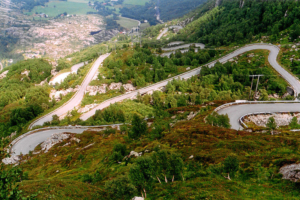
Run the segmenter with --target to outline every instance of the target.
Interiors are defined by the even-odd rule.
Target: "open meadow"
[[[69,13],[67,14],[71,14],[84,15],[88,13],[86,12],[95,12],[95,10],[88,6],[88,2],[84,4],[84,0],[72,0],[67,2],[63,1],[63,2],[54,1],[47,3],[45,7],[41,6],[38,6],[34,8],[30,14],[39,13],[44,13],[48,15],[50,17],[54,17],[65,12]],[[74,1],[74,2],[72,2],[70,1]],[[75,1],[79,1],[77,2],[75,2]]]
[[[123,4],[140,5],[145,5],[145,3],[151,1],[149,0],[124,0],[124,3]]]
[[[131,30],[131,28],[138,26],[138,21],[136,20],[131,19],[122,17],[119,17],[119,20],[117,20],[117,23],[120,24],[120,25],[128,30]]]

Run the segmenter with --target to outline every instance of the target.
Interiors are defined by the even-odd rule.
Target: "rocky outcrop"
[[[294,89],[290,87],[288,87],[286,88],[287,92],[288,93],[292,96],[294,96]]]
[[[284,17],[286,18],[288,15],[288,10],[286,10]]]
[[[29,76],[30,71],[28,70],[26,70],[22,72],[21,75],[24,75]]]
[[[39,84],[35,84],[35,86],[41,86],[47,83],[47,77],[45,80],[40,82]]]
[[[192,112],[187,116],[187,120],[190,120],[194,118],[199,112]]]
[[[68,139],[70,136],[69,134],[63,133],[54,133],[56,134],[52,134],[52,136],[46,140],[41,144],[41,148],[45,153],[49,151],[49,149],[53,147],[55,145],[63,141],[64,140]]]
[[[142,155],[134,151],[131,151],[129,155],[127,156],[129,157],[133,157],[131,156],[138,157]]]
[[[20,156],[16,155],[13,155],[13,156],[2,159],[2,162],[7,165],[16,164],[20,161]]]
[[[122,83],[111,83],[109,86],[109,90],[120,90],[120,89],[122,85]]]
[[[124,84],[123,86],[126,92],[128,92],[136,90],[136,89],[133,85],[128,83],[129,84]]]
[[[106,89],[108,85],[106,84],[104,84],[100,86],[87,86],[85,93],[87,93],[91,96],[94,96],[98,94],[102,94],[106,93]]]
[[[238,7],[243,8],[245,1],[246,0],[240,0],[240,6]]]
[[[245,122],[252,122],[256,124],[258,126],[266,127],[267,122],[270,117],[274,117],[275,121],[278,127],[279,126],[288,126],[291,121],[293,117],[297,117],[297,118],[299,122],[300,117],[300,113],[298,113],[293,115],[289,114],[275,114],[257,115],[252,115],[247,117],[249,118],[245,119]]]
[[[51,75],[54,76],[58,74],[59,73],[55,70],[57,69],[52,69],[51,71]]]
[[[177,26],[182,27],[177,29],[180,29],[178,30],[183,29],[181,28],[188,26],[186,25],[190,23],[194,20],[194,16],[190,18],[188,18],[182,21],[177,23]]]
[[[281,173],[283,175],[282,179],[287,179],[294,182],[298,182],[298,181],[300,178],[300,164],[289,164],[291,165],[287,165],[280,168],[279,173]]]
[[[73,90],[73,88],[70,88],[66,90],[62,90],[58,91],[54,89],[52,90],[51,91],[49,95],[49,96],[52,101],[53,97],[56,101],[60,101],[62,96],[66,96],[67,94],[72,92],[76,92],[78,91],[80,86],[76,86]]]
[[[7,70],[8,71],[4,71],[4,72],[0,74],[0,79],[1,79],[5,78],[9,71]]]

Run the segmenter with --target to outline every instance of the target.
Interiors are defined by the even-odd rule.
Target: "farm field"
[[[124,0],[123,4],[139,5],[145,5],[146,2],[149,2],[149,0]]]
[[[148,23],[142,23],[140,27],[141,31],[145,30],[146,28],[150,27],[150,24]]]
[[[121,24],[120,25],[128,30],[129,30],[134,27],[137,26],[138,26],[138,22],[135,20],[127,19],[129,18],[120,17],[119,21],[118,19],[117,22],[117,23]]]
[[[62,13],[67,12],[68,14],[72,14],[83,15],[87,14],[87,12],[95,12],[95,10],[90,7],[89,7],[87,3],[81,3],[85,0],[71,0],[71,1],[65,2],[66,1],[62,2],[53,1],[46,4],[46,7],[38,6],[33,9],[31,13],[27,13],[29,14],[40,13],[44,13],[48,15],[50,17],[54,17]],[[70,2],[72,1],[78,1],[79,2]]]
[[[88,4],[89,0],[67,0],[67,2],[73,2],[80,3],[84,3]],[[101,1],[102,0],[100,0],[100,1]]]

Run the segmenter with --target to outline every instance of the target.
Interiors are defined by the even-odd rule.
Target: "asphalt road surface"
[[[164,28],[162,32],[158,35],[157,40],[160,40],[163,35],[168,32],[168,28]]]
[[[73,73],[77,74],[79,68],[83,67],[86,64],[88,64],[88,61],[80,63],[74,65],[74,66],[71,67],[71,72],[69,72],[63,73],[53,78],[53,80],[49,82],[49,85],[55,85],[55,83],[59,83],[59,84],[64,81],[64,80],[69,74]]]
[[[166,48],[162,48],[163,51],[173,51],[179,49],[183,49],[188,48],[193,45],[195,45],[195,47],[201,47],[199,48],[204,49],[205,47],[205,45],[201,43],[191,43],[189,44],[184,44],[179,46]]]
[[[72,73],[76,73],[77,74],[78,69],[82,67],[87,64],[88,64],[88,61],[84,62],[82,62],[74,65],[74,66],[71,67],[71,71]]]
[[[264,112],[299,112],[300,110],[300,103],[277,103],[273,102],[275,103],[263,104],[249,104],[235,105],[228,107],[225,108],[218,111],[219,114],[228,114],[230,121],[231,127],[232,129],[241,130],[244,128],[240,125],[239,120],[242,116],[247,115],[251,113]]]
[[[42,117],[33,122],[29,127],[29,129],[30,129],[35,126],[44,124],[44,122],[51,121],[53,115],[61,116],[65,114],[69,111],[72,111],[74,108],[75,107],[80,104],[84,96],[86,88],[89,84],[96,73],[97,72],[100,65],[110,54],[106,54],[100,56],[93,65],[92,67],[85,78],[81,86],[76,94],[65,104],[59,108],[45,116]]]
[[[88,129],[89,128],[81,128],[79,129],[62,129],[46,130],[34,133],[25,137],[12,146],[11,150],[12,154],[10,155],[20,155],[21,153],[24,155],[29,153],[29,151],[33,151],[37,145],[38,146],[41,143],[45,141],[46,139],[50,138],[52,134],[57,133],[65,133],[63,132],[74,133],[79,134],[84,132],[84,131]]]

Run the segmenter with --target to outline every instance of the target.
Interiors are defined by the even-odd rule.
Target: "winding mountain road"
[[[164,28],[162,32],[158,35],[157,40],[160,40],[162,36],[168,32],[168,28]]]
[[[228,60],[246,52],[259,49],[269,50],[270,52],[268,59],[270,63],[278,73],[280,73],[283,78],[294,88],[296,94],[300,93],[300,82],[296,78],[281,67],[277,62],[277,57],[280,50],[277,46],[273,45],[265,44],[251,44],[253,45],[248,45],[237,50],[217,60],[207,64],[208,68],[214,66],[216,62],[226,63]],[[142,94],[152,91],[156,90],[166,85],[170,81],[178,78],[187,79],[200,73],[201,67],[198,68],[194,69],[187,72],[179,75],[157,83],[141,89],[119,96],[113,98],[103,102],[88,112],[83,114],[80,118],[83,120],[87,120],[87,119],[95,114],[96,110],[102,109],[116,102],[123,101],[121,100],[133,98],[139,93]],[[178,49],[182,48],[182,46],[179,46]],[[269,111],[266,108],[265,111]]]
[[[84,96],[86,88],[92,80],[92,79],[98,70],[98,69],[100,65],[110,54],[104,54],[106,55],[101,55],[95,62],[86,76],[79,89],[75,95],[66,103],[62,106],[54,111],[36,120],[31,124],[30,123],[29,129],[31,129],[35,126],[44,124],[44,122],[51,121],[53,115],[61,116],[72,110],[81,103],[82,100]]]
[[[277,103],[273,101],[274,102],[269,102],[257,104],[250,104],[250,102],[245,104],[239,105],[233,105],[222,109],[218,111],[217,112],[217,113],[222,114],[227,114],[230,120],[231,128],[237,130],[241,130],[244,128],[240,125],[239,121],[242,117],[253,113],[268,112],[272,113],[281,112],[296,112],[300,111],[300,102],[296,101],[292,101],[289,103]]]
[[[178,46],[166,48],[162,48],[163,51],[173,51],[175,50],[188,48],[193,45],[195,45],[195,47],[201,47],[199,48],[204,49],[205,47],[205,45],[201,43],[192,43],[188,44],[185,44]]]
[[[285,103],[280,103],[272,102],[272,104],[268,103],[254,104],[247,103],[240,105],[235,105],[219,109],[217,112],[221,114],[228,114],[232,128],[237,130],[241,128],[238,121],[240,117],[248,113],[259,112],[295,112],[300,110],[300,104],[296,101],[293,101]],[[270,52],[268,59],[272,66],[294,89],[297,95],[300,91],[300,83],[296,78],[281,67],[277,62],[277,57],[280,50],[277,46],[266,44],[251,44],[236,50],[230,54],[205,65],[210,67],[214,66],[216,62],[226,63],[230,59],[246,52],[259,49],[269,50]],[[116,102],[135,97],[138,93],[143,94],[156,90],[166,85],[170,81],[177,78],[187,79],[200,73],[201,67],[191,70],[179,75],[135,91],[115,97],[104,102],[80,117],[84,121],[95,114],[96,110],[102,109]],[[96,72],[101,62],[110,55],[107,54],[100,57],[95,63],[85,79],[77,94],[67,103],[55,111],[35,121],[30,127],[31,128],[36,125],[41,125],[45,122],[51,120],[54,114],[60,116],[72,110],[76,105],[80,104],[87,86]],[[25,145],[28,150],[33,148],[45,138],[37,135],[44,135],[44,132],[38,132],[30,138],[25,137],[19,140],[18,145],[13,147],[13,149],[16,153],[24,151],[23,146]],[[181,49],[182,45],[176,48]],[[70,129],[68,132],[72,132]]]
[[[53,78],[52,79],[49,83],[49,85],[55,85],[56,83],[60,83],[59,84],[64,81],[64,80],[69,74],[73,73],[77,74],[79,68],[83,67],[84,65],[88,64],[88,61],[80,63],[74,65],[74,66],[71,67],[71,72],[66,72],[58,75]]]
[[[19,155],[22,153],[23,155],[27,154],[31,151],[32,151],[40,144],[46,140],[51,137],[52,134],[56,133],[60,133],[69,132],[77,134],[83,133],[84,131],[88,129],[89,128],[70,129],[66,129],[65,128],[61,129],[43,130],[42,131],[31,134],[25,137],[19,141],[11,147],[11,155]]]

